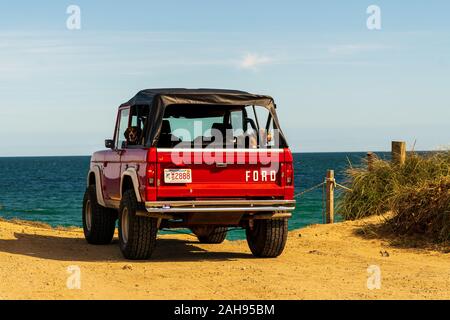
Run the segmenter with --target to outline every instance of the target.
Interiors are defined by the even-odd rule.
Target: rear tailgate
[[[284,149],[267,150],[247,150],[243,149],[235,150],[226,149],[213,151],[204,149],[186,149],[182,150],[172,149],[157,149],[157,196],[158,200],[169,199],[204,199],[252,199],[261,198],[282,199],[285,195],[283,176]],[[182,180],[178,183],[169,177],[174,172],[181,173]]]

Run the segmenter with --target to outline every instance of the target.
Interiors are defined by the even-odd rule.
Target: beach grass
[[[356,220],[372,215],[381,215],[391,211],[390,217],[385,221],[397,235],[425,234],[434,241],[443,242],[450,242],[450,151],[423,154],[409,153],[404,165],[397,165],[383,159],[376,159],[369,170],[366,162],[358,167],[352,167],[347,170],[347,175],[352,191],[344,193],[338,203],[338,212],[347,220]]]

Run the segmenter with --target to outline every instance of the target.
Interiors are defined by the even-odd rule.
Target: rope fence
[[[298,198],[317,189],[322,188],[322,217],[323,223],[334,223],[334,193],[335,189],[341,189],[347,192],[352,192],[353,190],[341,184],[337,183],[334,177],[334,170],[328,170],[327,175],[324,181],[316,185],[301,192],[294,194],[294,198]]]
[[[336,187],[337,187],[349,192],[353,192],[353,190],[349,188],[338,183],[335,183]]]
[[[311,192],[323,186],[327,182],[323,182],[319,184],[304,191],[296,194],[294,196],[295,198],[300,197],[307,193]]]
[[[325,181],[321,183],[301,192],[294,194],[294,198],[296,198],[300,197],[317,189],[326,185],[327,181]],[[334,181],[335,182],[332,182],[336,188],[340,188],[346,191],[350,192],[354,191],[353,190],[349,188]]]

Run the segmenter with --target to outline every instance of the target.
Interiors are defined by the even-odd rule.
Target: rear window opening
[[[280,148],[279,141],[278,128],[274,128],[273,116],[267,108],[259,106],[231,106],[209,105],[171,105],[166,108],[162,123],[161,130],[157,146],[161,148],[222,148],[243,149]]]

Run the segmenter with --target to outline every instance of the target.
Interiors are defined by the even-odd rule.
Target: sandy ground
[[[382,240],[361,236],[359,231],[363,222],[348,222],[331,225],[315,225],[290,233],[287,247],[283,255],[276,259],[256,259],[252,257],[245,241],[228,241],[220,245],[201,245],[192,236],[176,235],[160,236],[157,249],[152,260],[143,262],[129,262],[122,258],[116,240],[109,246],[89,246],[84,240],[82,230],[60,230],[0,221],[0,299],[450,299],[450,254],[422,249],[392,247]],[[381,273],[381,289],[368,290],[367,284],[370,274],[367,269],[373,265],[379,266]],[[81,289],[68,289],[67,283],[76,285],[77,268],[79,268]]]

